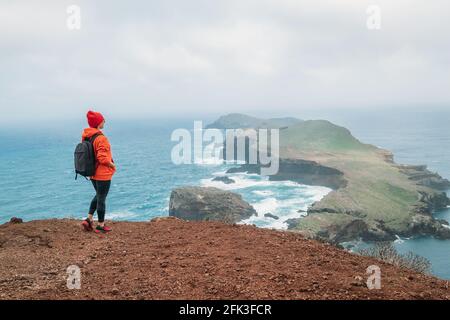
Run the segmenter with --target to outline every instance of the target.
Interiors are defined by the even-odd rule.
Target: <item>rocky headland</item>
[[[185,186],[175,189],[171,192],[169,206],[169,216],[173,216],[179,218],[191,221],[220,221],[228,223],[234,223],[258,214],[252,206],[242,199],[241,195],[231,192],[212,187]]]
[[[280,129],[280,164],[278,173],[269,177],[272,180],[289,180],[308,185],[326,186],[333,190],[321,200],[315,203],[309,208],[305,217],[289,220],[289,230],[299,232],[306,236],[336,243],[360,238],[369,241],[394,240],[398,235],[407,237],[427,235],[442,239],[450,239],[450,229],[447,222],[433,218],[433,211],[446,208],[450,201],[444,191],[450,187],[450,182],[434,172],[429,171],[425,165],[404,165],[395,163],[393,154],[386,150],[361,142],[351,135],[350,131],[325,120],[310,120],[306,121],[290,118],[283,124],[283,118],[272,121],[272,119],[265,120],[242,115],[231,114],[220,118],[208,127],[221,129],[234,128],[259,128],[263,127]],[[245,164],[228,170],[229,173],[241,172],[260,173],[260,165]]]

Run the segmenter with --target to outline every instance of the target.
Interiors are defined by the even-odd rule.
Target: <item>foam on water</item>
[[[277,211],[278,208],[279,210],[280,205],[279,201],[275,198],[271,197],[263,200],[254,204],[253,205],[253,206],[258,213],[259,216],[263,215],[266,213],[273,213]]]
[[[130,211],[120,211],[114,212],[108,212],[108,219],[114,220],[130,221],[139,220],[140,216],[140,215],[134,212]]]
[[[256,190],[251,192],[255,193],[254,194],[262,196],[272,196],[274,193],[272,191],[268,190]]]
[[[207,187],[214,187],[239,193],[247,201],[254,207],[258,214],[242,221],[243,224],[254,224],[259,227],[279,229],[286,230],[288,226],[286,222],[289,219],[300,218],[305,215],[308,206],[321,199],[332,190],[330,188],[303,185],[292,181],[270,181],[268,177],[262,176],[256,174],[238,173],[226,174],[223,170],[213,173],[213,177],[201,179],[200,184]],[[221,181],[213,181],[213,178],[218,176],[226,176],[234,181],[234,183],[227,184]],[[277,216],[278,219],[263,216],[268,213]]]
[[[400,236],[396,235],[395,234],[396,240],[394,240],[394,243],[399,244],[405,243],[404,242],[404,241]]]

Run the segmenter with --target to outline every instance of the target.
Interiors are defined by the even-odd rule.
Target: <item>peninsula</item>
[[[362,142],[353,136],[349,130],[325,120],[312,120],[304,121],[292,118],[260,119],[241,114],[230,114],[219,118],[207,128],[227,129],[232,128],[280,128],[280,167],[277,174],[270,176],[270,180],[291,180],[303,184],[325,186],[334,190],[309,208],[306,217],[288,220],[290,230],[302,233],[306,236],[338,243],[360,238],[367,241],[394,240],[398,236],[412,236],[429,235],[443,239],[450,239],[450,228],[447,221],[433,218],[433,211],[445,208],[450,202],[444,191],[450,187],[450,182],[436,173],[428,171],[425,165],[404,165],[395,163],[393,154],[389,151]],[[260,165],[243,164],[238,168],[231,168],[229,172],[245,172],[260,173]]]

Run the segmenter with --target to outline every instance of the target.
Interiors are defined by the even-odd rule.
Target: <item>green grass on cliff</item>
[[[309,120],[294,125],[280,132],[280,143],[282,146],[294,148],[299,150],[314,151],[324,151],[328,152],[343,151],[357,151],[374,150],[373,146],[362,143],[351,135],[350,131],[345,128],[335,125],[328,121],[324,120]]]
[[[313,213],[300,220],[297,229],[310,231],[315,233],[332,225],[340,225],[345,224],[355,219],[363,219],[372,228],[376,228],[381,220],[388,228],[401,232],[405,230],[413,214],[413,205],[417,203],[419,187],[404,174],[394,165],[385,159],[386,151],[369,144],[364,144],[354,137],[347,129],[323,120],[310,120],[292,126],[280,132],[281,157],[292,158],[298,158],[315,161],[323,165],[335,168],[343,172],[345,178],[348,182],[347,186],[329,194],[320,201],[314,204],[313,208],[323,211],[319,213]]]
[[[393,165],[385,161],[375,149],[363,151],[352,151],[348,149],[343,153],[323,151],[325,155],[310,154],[302,150],[302,157],[311,160],[316,160],[322,164],[335,168],[343,172],[345,178],[348,182],[347,186],[332,192],[314,205],[314,209],[319,209],[326,212],[308,216],[299,224],[298,228],[312,231],[329,226],[344,223],[356,219],[362,218],[371,226],[376,226],[381,219],[388,227],[394,230],[403,231],[411,216],[411,208],[416,202],[418,198],[417,186],[403,174]]]

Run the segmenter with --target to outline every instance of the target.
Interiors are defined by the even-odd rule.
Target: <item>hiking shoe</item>
[[[85,219],[82,223],[82,225],[84,229],[84,230],[88,232],[93,231],[93,224],[92,226],[93,222],[91,220],[87,219]]]
[[[112,229],[111,228],[106,226],[102,227],[101,226],[97,226],[95,230],[96,233],[106,233],[112,231]]]

